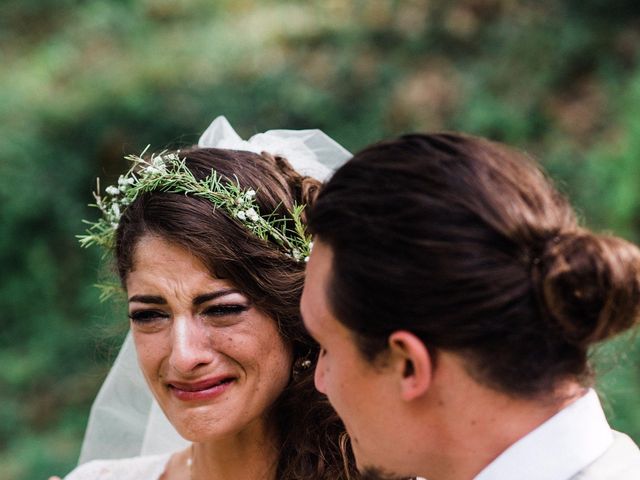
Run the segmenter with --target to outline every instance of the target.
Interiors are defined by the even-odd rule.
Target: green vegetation
[[[353,151],[375,140],[410,130],[456,129],[505,141],[540,157],[591,226],[640,241],[640,28],[640,3],[629,0],[553,0],[516,2],[505,0],[329,0],[325,1],[189,0],[10,0],[0,3],[0,313],[0,470],[5,480],[46,478],[49,474],[67,472],[75,463],[90,404],[127,325],[123,308],[98,302],[99,252],[79,248],[75,235],[83,232],[82,218],[96,218],[88,206],[96,175],[111,185],[126,168],[124,154],[192,144],[215,116],[224,113],[243,136],[270,128],[320,128]],[[599,364],[611,422],[640,440],[640,341],[628,336],[602,348]]]

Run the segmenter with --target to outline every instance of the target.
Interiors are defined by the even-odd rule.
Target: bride
[[[313,388],[313,369],[319,350],[304,330],[298,307],[310,242],[305,230],[305,206],[312,204],[320,184],[336,165],[350,157],[346,151],[319,131],[270,131],[243,142],[222,116],[217,118],[201,138],[197,148],[145,157],[128,157],[135,165],[113,186],[95,196],[103,217],[92,225],[81,241],[85,245],[96,244],[114,251],[118,273],[127,295],[131,334],[142,376],[136,369],[125,345],[92,411],[81,462],[99,456],[104,459],[85,462],[64,478],[70,480],[93,479],[336,479],[357,477],[344,428],[325,398]],[[143,377],[154,399],[136,386],[134,376]],[[173,427],[163,426],[164,418],[155,408],[155,401]],[[184,440],[175,440],[174,428]],[[106,459],[129,454],[130,458]],[[176,444],[185,447],[171,452]]]

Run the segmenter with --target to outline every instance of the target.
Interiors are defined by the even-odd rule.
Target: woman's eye
[[[204,314],[208,316],[217,316],[236,315],[241,313],[247,310],[248,306],[244,305],[240,305],[236,304],[230,305],[220,304],[222,305],[217,305],[211,306],[204,310]]]
[[[168,318],[168,315],[162,312],[153,310],[143,310],[139,311],[130,312],[129,317],[134,323],[138,323],[142,324],[144,323],[148,323],[162,319]]]

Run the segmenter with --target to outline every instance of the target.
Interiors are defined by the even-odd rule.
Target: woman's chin
[[[239,412],[235,412],[227,406],[221,409],[219,405],[200,405],[200,406],[182,409],[179,411],[166,411],[167,417],[178,433],[187,440],[195,443],[199,443],[222,440],[234,436],[247,429],[250,423],[246,417]]]
[[[202,443],[219,440],[226,437],[236,429],[232,428],[221,428],[221,426],[214,428],[201,425],[193,425],[190,421],[188,425],[175,423],[173,424],[180,436],[193,443]]]

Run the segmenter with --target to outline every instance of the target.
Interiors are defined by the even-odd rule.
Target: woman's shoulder
[[[66,476],[64,480],[126,480],[130,479],[149,480],[158,480],[164,471],[167,464],[172,454],[163,454],[161,455],[153,455],[111,460],[94,460],[86,463],[79,466]]]

